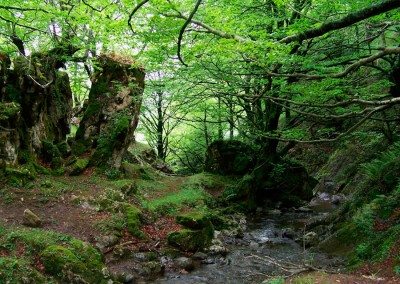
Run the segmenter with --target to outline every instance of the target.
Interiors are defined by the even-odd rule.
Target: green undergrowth
[[[354,245],[354,250],[350,257],[350,266],[357,267],[366,262],[374,264],[383,262],[390,258],[394,271],[400,264],[400,258],[398,248],[400,244],[400,182],[398,173],[400,172],[400,143],[395,143],[375,159],[363,165],[363,182],[361,182],[352,198],[345,204],[347,215],[349,218],[344,224],[337,234],[341,242]]]
[[[193,207],[201,205],[203,200],[207,197],[206,193],[203,190],[187,188],[183,188],[178,192],[166,195],[160,198],[155,199],[151,200],[144,200],[144,207],[153,212],[161,214],[172,214],[180,211],[184,207],[188,207],[193,208]]]
[[[95,248],[88,244],[70,236],[46,230],[36,229],[5,228],[0,226],[0,250],[4,256],[0,258],[0,267],[8,270],[0,270],[0,283],[22,283],[24,278],[28,277],[38,283],[50,283],[65,282],[72,283],[75,279],[79,278],[90,283],[105,283],[106,281],[102,275],[102,271],[104,264],[101,255]],[[42,263],[44,269],[43,273],[37,263]],[[57,279],[57,281],[50,280]]]

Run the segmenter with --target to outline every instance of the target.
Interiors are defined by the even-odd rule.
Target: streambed
[[[327,213],[321,212],[302,212],[293,210],[283,213],[277,210],[270,211],[259,211],[252,216],[248,216],[244,233],[240,236],[236,237],[220,234],[219,238],[229,251],[227,255],[209,255],[201,261],[197,261],[198,265],[195,270],[190,273],[184,273],[177,271],[166,271],[164,277],[155,281],[157,283],[260,283],[269,278],[276,276],[290,275],[307,265],[332,271],[339,271],[343,269],[343,262],[340,258],[307,249],[301,240],[304,236],[304,225],[310,218]]]

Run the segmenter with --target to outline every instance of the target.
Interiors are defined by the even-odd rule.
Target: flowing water
[[[302,239],[304,235],[304,224],[308,219],[322,213],[298,212],[283,213],[276,212],[260,212],[247,218],[247,228],[241,237],[220,237],[224,246],[228,248],[230,252],[225,256],[211,256],[204,260],[193,272],[186,274],[175,272],[167,272],[163,279],[159,279],[154,283],[183,283],[187,284],[194,283],[260,283],[269,278],[276,276],[281,276],[293,274],[306,264],[315,267],[333,270],[341,268],[341,260],[319,252],[313,252],[305,248],[301,240],[296,241],[292,240],[298,238]]]

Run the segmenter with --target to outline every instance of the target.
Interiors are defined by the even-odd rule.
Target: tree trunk
[[[86,152],[89,157],[89,164],[95,166],[109,167],[118,169],[121,165],[122,159],[129,145],[133,139],[133,135],[138,123],[139,114],[144,86],[144,70],[131,66],[135,63],[130,59],[118,57],[114,55],[104,55],[98,58],[99,68],[94,75],[93,83],[89,95],[88,104],[78,129],[73,147],[73,154],[79,156]]]

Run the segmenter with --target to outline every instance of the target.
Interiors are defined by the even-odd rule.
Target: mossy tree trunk
[[[27,152],[32,156],[43,158],[47,163],[54,163],[53,159],[57,160],[56,164],[59,166],[60,160],[59,152],[56,145],[65,142],[69,130],[69,123],[72,110],[72,93],[70,87],[68,75],[64,72],[58,70],[63,64],[57,48],[45,53],[37,53],[28,57],[20,56],[13,61],[14,68],[10,69],[10,60],[5,58],[2,62],[0,89],[1,89],[0,104],[1,102],[0,133],[1,138],[0,147],[0,166],[11,165],[21,162],[22,154],[25,160]]]
[[[77,132],[74,144],[72,148],[74,154],[78,156],[84,153],[89,154],[90,165],[115,168],[119,168],[123,157],[129,145],[134,140],[134,132],[137,127],[144,86],[144,79],[145,75],[142,69],[134,66],[134,62],[125,58],[120,58],[114,55],[103,55],[98,60],[98,69],[94,75],[94,79],[85,111]]]

